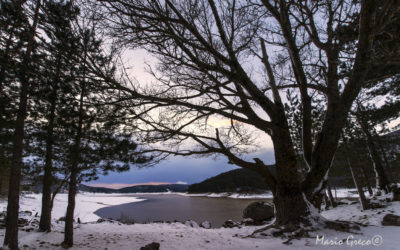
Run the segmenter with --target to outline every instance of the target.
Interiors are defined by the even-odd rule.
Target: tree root
[[[272,237],[279,237],[286,240],[282,244],[292,244],[291,241],[295,239],[310,238],[315,238],[318,231],[322,229],[329,229],[341,232],[352,233],[356,233],[360,230],[360,226],[367,226],[356,222],[340,221],[318,220],[314,220],[312,224],[311,221],[306,221],[298,223],[280,225],[280,224],[273,223],[265,227],[259,229],[255,231],[247,237],[255,238]]]

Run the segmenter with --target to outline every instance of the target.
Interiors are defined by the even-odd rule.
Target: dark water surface
[[[130,203],[102,208],[96,211],[95,214],[103,218],[122,219],[133,221],[136,223],[144,223],[156,221],[173,221],[177,220],[182,222],[188,220],[193,220],[199,223],[206,221],[210,221],[213,227],[220,227],[226,220],[230,219],[234,221],[241,221],[244,208],[251,203],[255,201],[271,201],[268,199],[245,199],[219,198],[186,196],[174,194],[143,194],[135,196],[146,201]]]

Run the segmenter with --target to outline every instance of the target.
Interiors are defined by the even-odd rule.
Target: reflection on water
[[[180,221],[193,220],[199,223],[206,221],[210,221],[213,227],[220,227],[226,220],[231,219],[235,221],[242,221],[242,212],[246,206],[255,201],[260,201],[260,199],[243,199],[221,198],[198,197],[194,197],[171,194],[146,194],[144,195],[139,195],[139,199],[146,199],[145,201],[125,204],[103,208],[96,211],[95,214],[103,218],[120,219],[127,219],[132,220],[137,223],[143,223],[155,221]]]

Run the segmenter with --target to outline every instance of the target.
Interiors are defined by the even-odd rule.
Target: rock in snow
[[[211,227],[211,223],[209,221],[205,221],[201,223],[200,226],[201,227],[206,229],[210,229]]]
[[[243,218],[249,218],[253,220],[255,222],[259,222],[264,221],[270,219],[275,216],[274,215],[274,206],[266,202],[254,202],[245,208],[245,209],[243,213]]]
[[[140,250],[159,250],[160,248],[160,243],[157,242],[153,242],[145,246],[140,248]]]
[[[228,220],[226,221],[225,221],[223,225],[222,226],[222,227],[227,228],[229,228],[240,227],[240,223],[232,221],[233,220]]]
[[[400,216],[395,215],[391,214],[388,214],[384,216],[382,221],[382,225],[385,226],[400,226]]]
[[[199,228],[199,226],[196,222],[192,220],[189,220],[184,223],[184,224],[189,227],[198,228]]]

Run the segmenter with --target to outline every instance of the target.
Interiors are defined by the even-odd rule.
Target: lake
[[[183,222],[187,220],[192,220],[198,223],[205,221],[210,221],[213,228],[220,227],[226,220],[241,221],[243,210],[251,203],[255,201],[271,201],[271,199],[239,199],[219,197],[218,198],[197,196],[188,196],[173,194],[142,194],[133,196],[146,200],[144,201],[124,204],[102,208],[94,213],[102,218],[108,218],[116,220],[121,219],[132,221],[136,223],[145,223],[157,221],[179,221]]]

